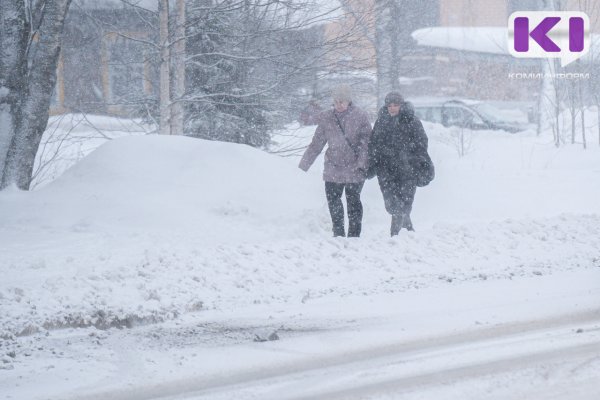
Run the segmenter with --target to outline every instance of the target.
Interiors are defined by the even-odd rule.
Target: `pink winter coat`
[[[367,114],[361,109],[350,104],[347,110],[342,113],[336,113],[332,110],[321,113],[318,118],[319,122],[311,143],[306,150],[298,167],[307,172],[327,143],[328,145],[325,155],[323,178],[325,182],[346,183],[359,183],[365,181],[368,159],[368,146],[371,133],[371,126]],[[340,128],[334,115],[337,115],[344,132]]]

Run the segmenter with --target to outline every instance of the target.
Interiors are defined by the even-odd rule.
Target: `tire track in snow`
[[[521,322],[409,342],[402,342],[369,347],[334,355],[324,355],[286,365],[266,366],[257,370],[243,371],[224,376],[202,377],[169,382],[149,386],[108,391],[86,395],[82,393],[68,399],[89,400],[109,399],[114,400],[190,399],[239,399],[250,398],[299,400],[304,399],[346,399],[403,388],[413,388],[434,383],[438,383],[511,370],[517,364],[519,368],[529,365],[551,362],[570,357],[600,356],[600,310],[533,321]],[[361,384],[359,378],[366,372],[401,364],[425,364],[422,373],[403,374]],[[474,358],[459,365],[443,362],[438,367],[430,368],[431,360],[465,356],[471,354]],[[341,380],[344,387],[327,387],[308,393],[308,388],[324,379]],[[289,395],[272,391],[290,384],[306,389]],[[497,357],[481,356],[499,346],[509,347]],[[590,328],[591,335],[574,333],[583,326]],[[541,343],[546,345],[532,352],[531,347]],[[519,351],[510,350],[519,346],[524,347]],[[339,379],[350,376],[351,380]],[[558,345],[557,341],[567,342]]]
[[[436,369],[424,373],[388,379],[366,384],[360,384],[342,389],[325,391],[305,396],[277,397],[282,400],[317,400],[322,399],[333,400],[342,399],[346,400],[355,399],[365,399],[380,396],[387,394],[399,395],[422,387],[439,386],[490,375],[504,373],[550,363],[563,362],[594,357],[600,357],[600,340],[589,343],[561,348],[511,357],[471,364],[463,366]],[[600,395],[600,387],[596,386],[596,395]],[[552,397],[566,399],[570,397]],[[547,398],[545,397],[531,397],[526,398]]]

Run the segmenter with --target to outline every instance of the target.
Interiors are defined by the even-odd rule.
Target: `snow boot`
[[[361,229],[361,225],[363,225],[359,222],[351,221],[350,220],[348,233],[347,237],[360,237]]]
[[[392,237],[398,235],[399,232],[402,226],[402,215],[400,214],[393,214],[392,217],[390,232],[390,233]]]
[[[404,228],[408,230],[409,231],[414,231],[413,225],[409,214],[404,214],[402,220],[402,228]]]
[[[333,226],[333,237],[345,237],[345,230],[344,225],[340,225],[342,226],[336,224],[336,225]]]

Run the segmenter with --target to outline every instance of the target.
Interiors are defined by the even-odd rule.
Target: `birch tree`
[[[332,7],[321,10],[323,6],[314,0],[156,0],[157,7],[152,10],[144,9],[144,15],[152,15],[144,19],[155,33],[156,42],[145,44],[158,62],[159,78],[156,105],[149,108],[161,134],[183,134],[218,140],[232,141],[257,146],[264,146],[269,141],[268,131],[283,109],[290,110],[294,91],[324,69],[332,54],[344,47],[352,47],[352,26],[337,38],[323,38],[319,25],[334,20]],[[122,7],[140,10],[140,5],[126,0],[121,0]],[[114,31],[120,37],[127,39],[126,35]],[[147,103],[147,99],[140,99],[139,103]]]
[[[363,28],[363,34],[372,44],[375,50],[375,62],[377,83],[376,87],[378,107],[382,105],[386,93],[400,90],[400,78],[402,74],[412,72],[414,66],[407,62],[405,57],[415,52],[415,46],[411,34],[414,30],[436,24],[431,19],[431,9],[439,6],[436,1],[386,0],[371,0],[371,2],[365,2],[354,0],[340,0],[343,6]]]
[[[400,4],[403,0],[373,0],[369,2],[364,2],[352,0],[340,0],[346,14],[356,22],[363,39],[375,49],[376,90],[377,108],[380,107],[387,92],[399,89],[399,75],[400,57],[399,44],[400,32],[399,27],[403,18],[400,11]]]
[[[186,68],[185,64],[186,48],[186,0],[176,0],[174,23],[174,42],[171,56],[171,60],[173,67],[173,86],[172,90],[173,96],[176,101],[172,103],[171,112],[171,133],[180,135],[184,133],[184,103],[181,101],[185,95],[186,87]]]
[[[159,108],[160,112],[159,123],[159,133],[166,135],[171,134],[171,88],[170,69],[171,63],[169,37],[169,0],[158,0],[159,25],[160,24],[159,30],[160,68],[159,97]]]
[[[396,42],[398,21],[394,19],[397,15],[397,5],[395,0],[377,0],[375,4],[376,22],[376,49],[377,91],[378,109],[382,104],[387,91],[393,90],[397,90],[399,85],[398,78],[398,67],[399,63],[398,56],[398,47]]]
[[[25,3],[11,0],[0,0],[0,184],[3,178],[7,157],[19,122],[20,110],[20,96],[24,91],[25,80],[27,65],[27,52],[30,30],[30,26],[27,17],[27,11]]]
[[[50,102],[56,81],[56,73],[65,18],[72,0],[0,0],[0,42],[2,46],[0,58],[0,163],[1,173],[0,188],[14,185],[23,190],[29,189],[36,154],[44,131],[48,122]]]
[[[349,46],[353,40],[354,26],[350,27],[339,36],[332,38],[323,38],[319,24],[333,20],[331,9],[320,10],[323,6],[311,0],[282,1],[278,0],[189,0],[187,4],[185,16],[185,52],[175,51],[185,54],[185,85],[180,85],[180,89],[186,89],[172,101],[184,105],[185,116],[184,133],[190,135],[215,140],[231,141],[259,147],[267,145],[269,138],[268,132],[282,111],[295,101],[296,90],[325,68],[333,53]],[[172,37],[172,43],[179,43],[184,31],[180,30],[179,34]]]
[[[588,59],[585,65],[586,67],[585,72],[590,74],[590,79],[587,83],[585,89],[589,92],[587,98],[596,106],[597,114],[597,122],[598,144],[600,144],[600,78],[597,73],[597,64],[600,63],[600,43],[597,38],[597,33],[592,35],[592,41],[590,44],[590,51],[588,55]],[[578,0],[577,3],[579,10],[586,12],[590,18],[591,26],[597,26],[600,21],[600,4],[595,0]],[[583,129],[583,135],[585,138],[585,109],[582,109],[581,121]],[[584,93],[580,96],[584,99]],[[586,142],[584,139],[584,147]],[[584,63],[578,63],[581,65]],[[583,88],[579,88],[583,91]]]

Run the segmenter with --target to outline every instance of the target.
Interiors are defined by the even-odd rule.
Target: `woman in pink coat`
[[[325,155],[323,178],[325,182],[325,191],[333,226],[333,236],[345,236],[344,215],[344,208],[341,198],[344,190],[346,194],[349,222],[348,237],[359,237],[361,232],[363,210],[360,195],[366,176],[368,157],[368,146],[371,133],[371,125],[367,115],[364,111],[352,104],[352,91],[348,85],[340,85],[334,89],[332,95],[334,103],[333,109],[321,113],[318,118],[318,125],[311,143],[306,150],[300,162],[299,167],[306,172],[327,144]]]

